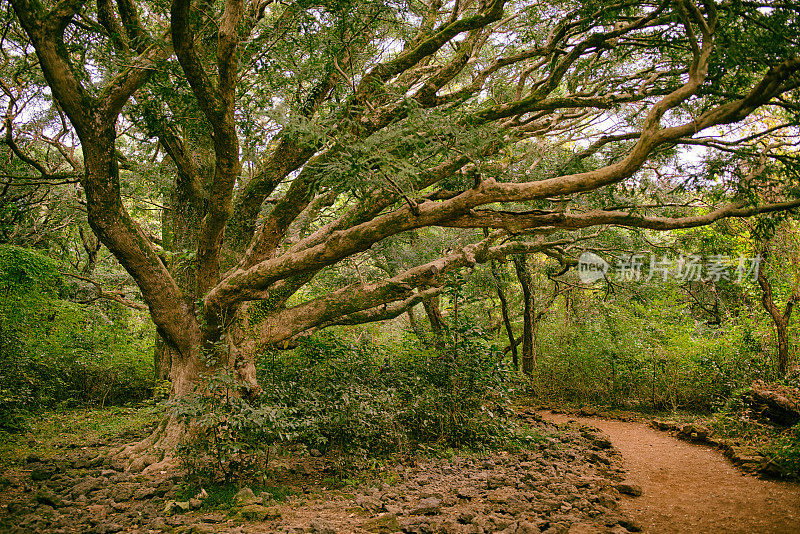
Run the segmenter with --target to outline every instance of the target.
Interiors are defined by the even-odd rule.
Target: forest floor
[[[557,423],[573,422],[598,428],[606,434],[615,448],[621,452],[630,480],[642,488],[643,495],[635,499],[622,499],[622,511],[639,523],[648,532],[667,534],[680,532],[707,533],[800,533],[800,484],[787,482],[759,479],[738,470],[718,451],[707,445],[683,442],[664,432],[653,429],[641,422],[623,421],[600,418],[542,412],[544,418]]]
[[[645,532],[660,533],[800,533],[800,484],[765,480],[741,473],[710,446],[682,442],[667,433],[650,428],[645,423],[542,412],[545,422],[531,409],[519,409],[520,423],[527,428],[528,441],[503,451],[449,451],[384,462],[343,479],[336,476],[338,458],[286,451],[271,461],[268,485],[235,484],[209,490],[205,499],[193,499],[199,488],[185,484],[181,472],[163,472],[146,476],[123,471],[103,455],[124,443],[145,436],[160,415],[152,408],[138,409],[110,409],[40,418],[34,430],[13,442],[0,443],[0,532],[273,533],[438,533],[569,534]]]
[[[624,533],[641,529],[620,510],[621,493],[637,493],[625,478],[621,457],[603,434],[588,428],[561,429],[530,412],[520,413],[520,424],[527,428],[527,440],[507,450],[481,451],[449,451],[384,463],[380,468],[366,469],[357,476],[330,484],[333,458],[288,452],[271,461],[269,486],[233,487],[226,497],[220,497],[219,488],[208,488],[209,497],[195,499],[198,488],[184,485],[182,472],[164,472],[148,475],[125,472],[112,461],[103,460],[104,454],[134,437],[146,435],[155,414],[132,411],[109,416],[102,412],[84,415],[82,421],[65,414],[42,422],[37,431],[24,436],[15,447],[0,447],[0,532],[95,533],[131,532],[148,533],[355,533],[452,533],[555,534]],[[123,415],[142,421],[138,428],[113,435],[97,435],[93,417],[117,421]],[[86,429],[92,440],[78,442],[81,433],[75,430]],[[54,427],[65,429],[56,440],[51,437]]]

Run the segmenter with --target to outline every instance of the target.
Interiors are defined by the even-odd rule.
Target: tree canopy
[[[174,395],[187,393],[205,365],[235,368],[243,381],[256,388],[251,359],[264,347],[287,347],[314,329],[390,318],[440,293],[450,272],[514,254],[543,252],[567,267],[576,263],[570,247],[613,226],[666,230],[702,226],[724,219],[797,208],[797,141],[800,8],[787,2],[496,0],[374,2],[370,0],[275,2],[269,0],[204,2],[9,0],[14,12],[5,15],[3,40],[6,166],[0,224],[12,224],[17,209],[35,204],[40,184],[71,183],[93,231],[134,280],[170,355]],[[331,267],[354,264],[356,278],[330,275]],[[456,229],[433,237],[424,231],[431,226]],[[314,278],[325,281],[325,292],[308,290]]]

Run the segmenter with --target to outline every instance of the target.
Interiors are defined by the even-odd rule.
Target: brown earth
[[[592,429],[561,429],[531,413],[520,413],[531,431],[526,446],[507,451],[455,454],[451,457],[411,457],[366,477],[361,485],[332,489],[321,483],[324,472],[329,474],[333,458],[287,450],[270,464],[269,475],[275,486],[288,487],[294,493],[284,502],[268,493],[242,487],[229,509],[213,509],[202,502],[209,496],[199,491],[193,499],[181,488],[182,472],[131,473],[107,451],[114,448],[107,445],[68,449],[59,458],[28,457],[23,463],[0,471],[0,533],[109,534],[120,532],[146,534],[274,534],[391,534],[624,534],[640,528],[619,510],[625,476],[620,455],[599,431]]]
[[[635,520],[648,532],[660,534],[681,533],[696,533],[789,534],[800,533],[800,484],[780,481],[762,480],[740,472],[725,459],[720,452],[707,446],[682,442],[668,434],[651,428],[642,423],[620,421],[545,412],[545,419],[558,423],[572,421],[598,428],[608,435],[614,447],[621,452],[629,480],[642,487],[643,493],[639,498],[623,497],[622,511]]]

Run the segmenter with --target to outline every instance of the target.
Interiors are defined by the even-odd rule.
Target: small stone
[[[179,514],[187,512],[191,509],[188,501],[178,501],[170,500],[165,503],[164,510],[164,514]]]
[[[362,495],[358,495],[355,500],[355,504],[360,507],[367,511],[372,512],[380,511],[383,507],[383,503],[377,499],[373,497]]]
[[[462,487],[458,489],[456,493],[459,498],[464,499],[472,499],[478,496],[478,492],[475,488],[466,486],[468,487]]]
[[[416,516],[414,517],[410,517],[400,521],[401,530],[405,533],[410,534],[433,534],[434,529],[427,518]]]
[[[597,452],[590,452],[588,455],[588,459],[595,463],[600,463],[605,465],[609,465],[610,461],[608,457],[604,454]]]
[[[321,519],[316,519],[311,521],[310,526],[311,532],[315,534],[336,534],[336,530],[327,522]]]
[[[64,503],[62,499],[50,490],[46,488],[42,488],[37,492],[36,497],[36,502],[55,508],[62,506]]]
[[[44,467],[46,468],[37,468],[33,469],[30,476],[32,480],[37,481],[43,481],[51,478],[55,474],[56,470],[53,468]]]
[[[149,525],[151,530],[161,531],[165,531],[169,529],[169,526],[162,517],[157,517],[152,519]]]
[[[250,504],[254,504],[258,503],[259,499],[255,496],[251,488],[245,487],[239,490],[235,495],[233,499],[234,504],[240,506],[245,506]]]
[[[420,501],[417,506],[412,509],[411,514],[413,515],[434,515],[439,513],[441,509],[441,500],[434,497],[429,497]]]
[[[110,505],[112,509],[113,509],[118,512],[124,511],[128,509],[130,505],[127,503],[122,503],[112,502]]]
[[[467,524],[471,523],[477,514],[475,510],[467,508],[469,509],[462,510],[459,514],[457,518],[458,522],[463,524]]]
[[[389,514],[398,515],[402,513],[402,507],[398,505],[392,504],[385,504],[384,508]]]
[[[642,528],[639,524],[634,521],[624,518],[619,520],[618,524],[626,529],[630,532],[641,532]]]
[[[227,519],[223,514],[219,513],[207,513],[200,517],[201,521],[205,523],[219,523],[223,522]]]
[[[378,534],[389,534],[397,532],[401,530],[396,514],[384,514],[382,515],[364,522],[361,527],[365,530]]]
[[[96,504],[85,507],[90,516],[91,517],[99,521],[105,520],[107,516],[108,512],[107,507],[101,504]]]
[[[276,508],[268,508],[258,504],[251,504],[243,507],[239,513],[245,519],[253,521],[262,521],[280,519],[281,514]]]
[[[134,493],[132,497],[136,500],[143,500],[151,498],[156,494],[156,488],[147,486],[138,488]]]
[[[607,438],[601,437],[597,437],[592,440],[592,444],[597,447],[601,449],[608,449],[612,447],[612,443]]]
[[[530,522],[526,521],[520,521],[517,528],[516,534],[540,534],[541,530],[538,526]]]
[[[620,493],[636,497],[641,496],[643,492],[641,487],[639,485],[628,483],[623,482],[615,485],[615,487]]]

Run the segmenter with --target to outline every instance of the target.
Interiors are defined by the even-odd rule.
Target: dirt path
[[[793,534],[800,533],[800,484],[761,480],[742,473],[734,467],[717,451],[705,446],[682,442],[663,432],[652,429],[644,424],[558,414],[548,412],[541,414],[547,419],[560,424],[571,420],[599,428],[609,436],[613,444],[622,454],[630,481],[643,487],[643,496],[636,498],[624,498],[623,510],[643,527],[644,531],[657,534],[678,533],[731,533],[754,534],[780,533]]]

